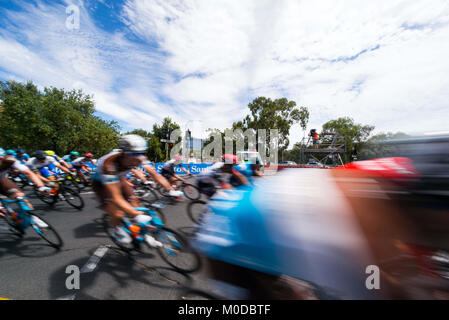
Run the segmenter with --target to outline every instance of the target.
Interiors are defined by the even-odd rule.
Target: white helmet
[[[145,152],[147,149],[147,143],[144,138],[138,135],[130,134],[132,135],[126,135],[120,138],[119,143],[119,147],[122,151],[127,152]]]

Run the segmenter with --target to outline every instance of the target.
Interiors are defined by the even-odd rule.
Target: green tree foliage
[[[279,148],[280,152],[288,147],[289,143],[290,143],[288,137],[292,125],[299,122],[303,129],[307,127],[309,116],[309,112],[306,107],[296,108],[296,102],[284,98],[272,100],[272,99],[264,97],[258,97],[248,104],[250,114],[246,116],[244,120],[233,124],[233,129],[241,128],[244,132],[247,129],[251,128],[255,130],[262,129],[267,129],[267,146],[269,141],[269,129],[279,129]]]
[[[341,136],[345,136],[346,148],[347,151],[345,155],[347,161],[351,160],[351,151],[354,146],[358,146],[358,153],[360,152],[360,148],[366,141],[374,128],[374,126],[358,124],[354,122],[354,120],[348,117],[342,117],[337,119],[326,122],[323,126],[323,132],[328,132],[337,133]]]
[[[400,132],[393,133],[389,132],[387,133],[380,133],[372,136],[361,146],[360,151],[360,160],[364,160],[391,156],[395,154],[395,145],[385,145],[381,143],[384,142],[402,139],[410,138],[410,136],[404,133]]]
[[[79,90],[66,91],[62,89],[52,88],[44,88],[42,92],[31,82],[24,84],[13,81],[0,82],[0,145],[9,148],[25,148],[29,153],[39,149],[46,150],[52,149],[58,154],[63,155],[74,149],[81,153],[90,152],[98,157],[117,147],[119,136],[119,125],[113,121],[108,122],[94,115],[95,107],[92,98]]]

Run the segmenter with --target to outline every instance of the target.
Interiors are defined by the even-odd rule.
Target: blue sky
[[[94,96],[98,112],[103,118],[117,120],[125,130],[133,128],[149,129],[167,115],[182,125],[194,126],[194,135],[210,127],[224,128],[247,115],[247,103],[257,96],[286,97],[308,107],[311,113],[310,127],[319,128],[324,122],[342,116],[350,116],[360,123],[375,125],[377,131],[429,132],[449,130],[449,61],[449,2],[442,0],[400,0],[394,1],[268,0],[182,0],[22,1],[0,0],[0,80],[12,79],[20,81],[31,80],[41,87],[50,86],[81,89]],[[76,5],[80,13],[79,29],[71,30],[66,27],[66,7]],[[295,142],[303,135],[297,124],[291,131],[291,141]]]

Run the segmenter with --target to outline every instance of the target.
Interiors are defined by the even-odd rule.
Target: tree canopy
[[[85,94],[80,90],[74,90],[68,91],[52,87],[44,88],[42,92],[31,82],[23,83],[12,81],[0,82],[0,145],[5,148],[23,148],[31,152],[39,149],[44,150],[52,150],[61,155],[76,149],[79,153],[90,152],[97,156],[102,155],[117,147],[119,136],[119,127],[116,121],[106,121],[96,116],[94,102],[90,96]]]
[[[348,117],[342,117],[335,120],[328,121],[322,126],[323,132],[328,132],[337,133],[341,136],[345,136],[346,150],[346,162],[351,158],[351,151],[354,146],[363,144],[367,139],[371,133],[375,126],[365,125],[355,123],[353,119]]]

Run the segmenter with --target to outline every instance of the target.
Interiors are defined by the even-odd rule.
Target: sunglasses
[[[132,152],[130,152],[128,153],[125,154],[132,157],[137,157],[142,156],[146,153]]]

